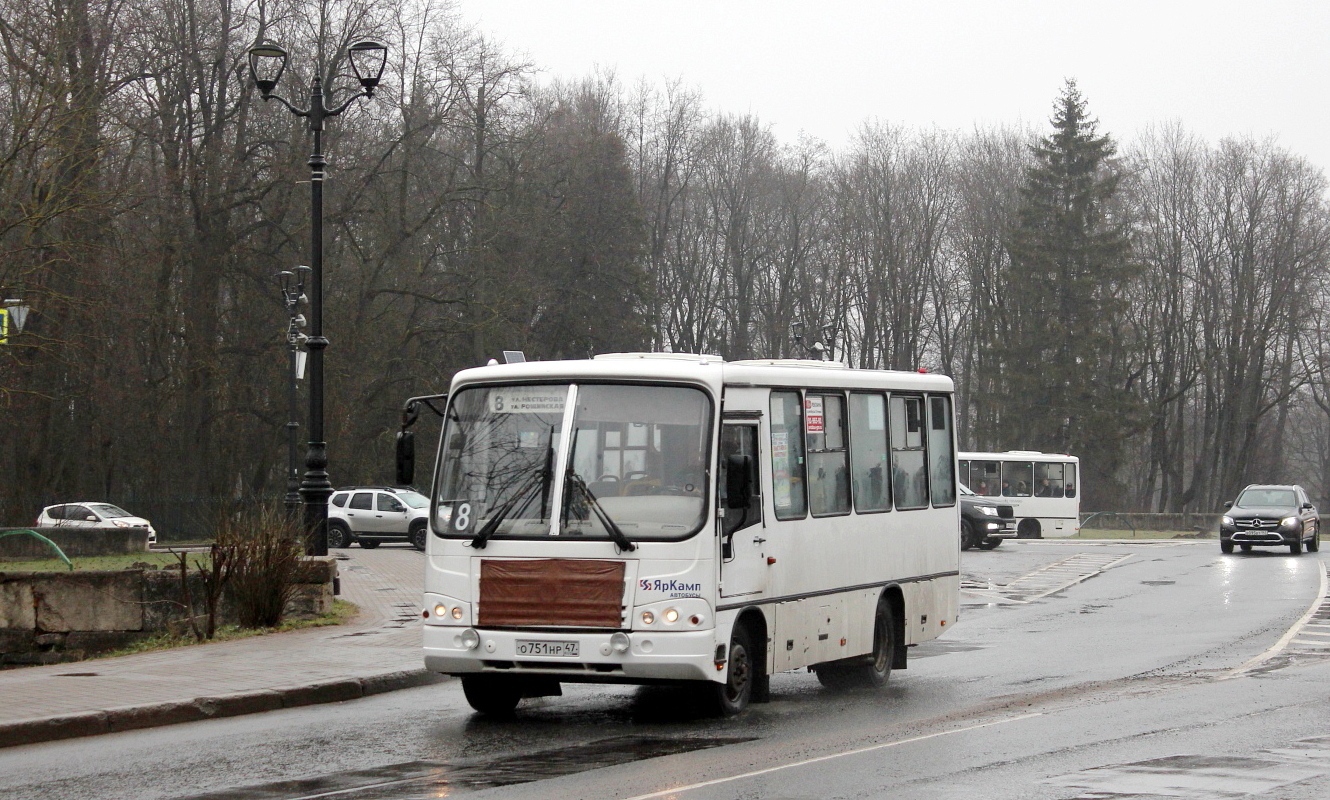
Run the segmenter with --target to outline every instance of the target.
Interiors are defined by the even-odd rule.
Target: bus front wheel
[[[461,678],[464,695],[473,709],[483,714],[498,716],[511,714],[522,698],[522,691],[516,681],[506,676],[484,675],[466,675]]]
[[[713,684],[717,710],[723,716],[734,716],[742,712],[748,705],[752,696],[756,666],[753,657],[754,652],[750,635],[746,627],[741,623],[736,625],[732,633],[728,657],[726,682],[718,684]]]

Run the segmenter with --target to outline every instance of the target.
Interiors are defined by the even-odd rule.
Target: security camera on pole
[[[297,431],[299,427],[297,401],[297,381],[303,378],[307,353],[300,348],[310,338],[300,330],[308,325],[306,319],[299,309],[302,304],[308,304],[308,298],[305,293],[305,282],[312,268],[302,265],[294,271],[284,270],[278,274],[281,287],[283,304],[288,313],[288,326],[286,334],[289,353],[289,377],[288,394],[289,402],[288,441],[288,490],[284,501],[289,515],[294,521],[298,518],[301,501],[299,493],[300,482],[296,451]]]

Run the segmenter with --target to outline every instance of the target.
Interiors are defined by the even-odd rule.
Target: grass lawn
[[[76,571],[116,571],[130,568],[136,563],[145,563],[154,565],[160,568],[174,567],[177,563],[175,554],[163,552],[140,552],[136,553],[108,556],[74,557],[70,559]],[[0,561],[0,572],[43,572],[52,571],[61,572],[68,571],[69,567],[58,558],[28,561]],[[196,559],[201,560],[206,564],[209,555],[205,552],[189,553],[189,563],[192,571]]]
[[[332,611],[311,619],[285,621],[275,628],[245,629],[234,625],[220,626],[215,633],[214,642],[237,640],[274,633],[344,624],[354,618],[359,612],[359,607],[350,602],[334,598]],[[185,646],[208,643],[197,641],[192,634],[177,636],[164,633],[140,641],[124,648],[96,655],[91,658],[102,658],[165,650]]]
[[[1187,531],[1121,530],[1104,530],[1096,529],[1090,530],[1082,529],[1077,535],[1069,538],[1090,539],[1168,539],[1185,538],[1190,539],[1203,538],[1216,539],[1218,534],[1208,531],[1201,534],[1194,530]]]

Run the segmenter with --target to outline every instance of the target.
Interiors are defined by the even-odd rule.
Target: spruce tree
[[[1134,424],[1134,406],[1127,377],[1124,287],[1133,275],[1129,238],[1113,204],[1120,179],[1112,160],[1116,148],[1109,135],[1100,135],[1074,80],[1068,80],[1055,105],[1051,133],[1032,146],[1033,163],[1026,171],[1021,210],[1008,238],[1009,268],[1004,299],[1006,328],[1000,350],[1000,426],[995,437],[1008,447],[1070,453],[1081,457],[1086,489],[1082,503],[1091,508],[1116,507],[1122,496],[1114,477],[1122,456],[1120,443]]]

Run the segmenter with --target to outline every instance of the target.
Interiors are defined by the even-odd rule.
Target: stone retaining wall
[[[172,568],[156,569],[138,568],[116,571],[62,572],[0,572],[0,667],[73,661],[126,646],[136,641],[168,631],[180,633],[187,632],[189,615],[183,604],[179,572]],[[295,595],[286,608],[287,618],[311,618],[331,611],[337,568],[333,557],[304,559],[297,575]],[[234,623],[236,619],[233,603],[223,594],[218,616],[218,625]],[[191,575],[191,595],[195,598],[193,614],[202,615],[203,586],[197,576]]]
[[[108,529],[45,527],[27,528],[0,528],[0,534],[18,530],[33,530],[53,541],[69,558],[127,554],[148,551],[147,530],[112,528]],[[50,546],[33,536],[21,534],[0,538],[0,562],[38,560],[58,558]]]

